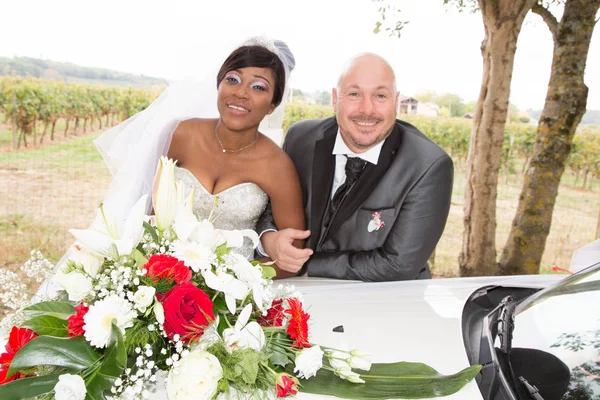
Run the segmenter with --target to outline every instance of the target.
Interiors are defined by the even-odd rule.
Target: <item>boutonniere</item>
[[[367,230],[368,228],[368,232],[371,232],[376,231],[385,226],[385,224],[383,220],[382,221],[382,216],[381,212],[375,212],[371,213],[371,220],[368,225]]]

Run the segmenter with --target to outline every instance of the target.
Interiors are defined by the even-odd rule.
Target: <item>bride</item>
[[[208,88],[206,82],[172,84],[146,109],[103,134],[94,141],[114,177],[102,206],[119,221],[124,221],[134,204],[145,194],[151,194],[153,182],[159,158],[164,155],[177,161],[175,180],[183,182],[187,191],[195,193],[194,212],[198,218],[206,218],[210,215],[215,228],[228,230],[252,229],[270,200],[275,222],[279,229],[288,228],[304,229],[305,225],[301,191],[298,175],[291,160],[279,146],[258,130],[260,126],[281,126],[284,106],[278,107],[284,98],[287,79],[296,62],[285,42],[253,38],[234,50],[221,66],[216,78],[216,92],[214,80]],[[57,289],[47,282],[38,290],[38,295],[48,294]],[[253,249],[249,244],[238,251],[252,259]],[[278,278],[291,276],[275,266]],[[279,121],[262,121],[275,113]],[[58,265],[69,258],[68,251]],[[303,246],[303,241],[297,241],[294,245]],[[147,215],[152,211],[149,203]]]

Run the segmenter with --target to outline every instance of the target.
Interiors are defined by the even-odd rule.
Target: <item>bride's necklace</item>
[[[218,142],[221,148],[223,153],[233,153],[242,151],[250,147],[255,144],[258,139],[259,135],[258,131],[257,129],[256,135],[253,141],[247,145],[237,149],[230,150],[225,148],[219,137],[217,130],[217,127],[215,127],[215,135]]]

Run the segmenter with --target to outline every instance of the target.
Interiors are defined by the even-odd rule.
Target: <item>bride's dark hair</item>
[[[222,65],[217,75],[217,88],[227,73],[233,70],[249,67],[268,68],[272,71],[275,79],[274,92],[272,102],[276,107],[281,103],[285,89],[286,77],[284,65],[277,55],[264,47],[252,45],[253,46],[242,46],[233,51],[228,57]]]

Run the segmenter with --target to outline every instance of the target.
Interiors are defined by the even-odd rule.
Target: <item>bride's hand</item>
[[[301,249],[294,246],[295,240],[303,240],[310,236],[310,231],[306,230],[305,231],[289,228],[278,231],[274,231],[266,232],[262,235],[261,240],[264,248],[271,259],[275,261],[278,268],[291,273],[297,274],[305,263],[314,252],[310,249]]]

